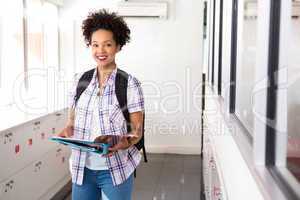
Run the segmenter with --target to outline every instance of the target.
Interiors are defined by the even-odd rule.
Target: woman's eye
[[[98,47],[98,44],[93,44],[92,47]]]
[[[113,46],[111,44],[107,44],[108,48],[109,47]]]

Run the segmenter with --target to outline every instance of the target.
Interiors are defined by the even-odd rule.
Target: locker
[[[10,181],[5,181],[1,183],[0,184],[0,200],[3,200],[10,199],[10,191],[11,187],[10,185]]]
[[[0,181],[10,176],[26,166],[47,152],[51,149],[59,145],[48,140],[54,134],[58,132],[53,131],[54,127],[56,131],[61,129],[65,123],[65,112],[60,112],[58,113],[52,114],[32,121],[11,129],[5,131],[0,134],[0,154],[2,159],[6,161],[2,165],[2,169],[0,172]]]
[[[58,182],[62,179],[69,174],[68,166],[68,162],[62,162],[62,158],[69,155],[69,150],[62,146],[58,146],[45,154],[36,161],[31,164],[27,167],[19,172],[9,179],[13,181],[13,186],[6,196],[5,200],[26,199],[34,200],[39,198]]]
[[[217,168],[215,160],[213,160],[213,165],[211,169],[212,175],[211,189],[212,199],[215,200],[219,200],[223,199],[221,197],[221,189],[220,182],[217,170]]]
[[[33,146],[33,151],[39,152],[43,154],[44,153],[55,147],[57,145],[54,143],[49,141],[49,139],[52,135],[52,128],[56,126],[52,121],[51,115],[48,115],[35,122],[33,128],[33,135],[36,141],[36,142]]]
[[[204,184],[205,196],[207,200],[225,200],[226,196],[225,191],[220,178],[221,178],[219,172],[214,150],[209,134],[210,134],[207,130],[204,135],[203,146],[204,144],[203,161],[203,166]]]
[[[64,127],[66,123],[67,117],[67,110],[65,109],[63,110],[55,113],[48,116],[47,121],[47,123],[43,124],[42,123],[43,130],[45,130],[47,139],[48,138],[51,137],[55,134],[56,134],[61,131]]]
[[[61,130],[63,127],[64,129],[64,127],[66,123],[68,114],[68,110],[66,109],[64,109],[60,111],[53,114],[55,116],[54,119],[57,129]]]
[[[6,162],[1,162],[0,179],[0,181],[10,176],[18,171],[28,164],[33,161],[29,158],[26,158],[26,154],[25,150],[26,142],[24,139],[25,133],[29,132],[28,128],[24,127],[22,131],[20,128],[15,128],[11,129],[1,132],[0,137],[0,155],[1,159]]]

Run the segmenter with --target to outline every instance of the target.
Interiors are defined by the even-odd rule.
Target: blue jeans
[[[85,167],[84,172],[84,177],[82,185],[78,185],[73,182],[72,189],[72,200],[102,200],[106,199],[111,200],[131,200],[131,196],[133,187],[133,175],[130,176],[126,181],[119,185],[115,186],[113,185],[111,176],[109,170],[91,170]]]

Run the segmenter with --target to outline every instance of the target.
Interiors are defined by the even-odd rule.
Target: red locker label
[[[15,152],[16,154],[20,152],[20,145],[18,143],[15,147]]]
[[[31,146],[32,146],[33,142],[34,141],[30,138],[29,140],[28,138],[28,145]]]

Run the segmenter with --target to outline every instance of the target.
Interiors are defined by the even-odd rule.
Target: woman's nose
[[[104,45],[100,45],[99,48],[100,53],[104,53],[105,51]]]

